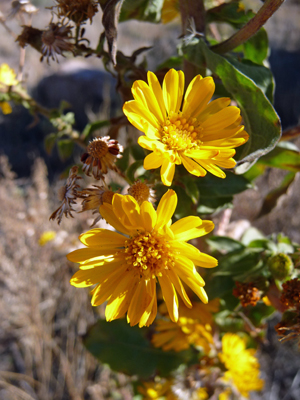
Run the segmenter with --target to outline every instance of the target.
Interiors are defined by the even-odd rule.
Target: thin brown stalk
[[[285,0],[266,0],[263,5],[257,13],[248,23],[232,36],[226,40],[218,44],[211,47],[211,48],[215,53],[222,54],[229,52],[245,42],[255,34],[277,10],[282,4]]]

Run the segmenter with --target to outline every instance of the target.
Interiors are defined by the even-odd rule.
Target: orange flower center
[[[93,157],[97,159],[100,159],[104,157],[107,153],[109,148],[106,142],[101,140],[93,140],[87,147],[87,153]]]
[[[138,274],[145,280],[154,279],[158,276],[162,276],[162,270],[168,269],[174,265],[174,257],[170,250],[170,246],[164,238],[154,233],[143,233],[125,242],[125,251],[127,264],[130,265],[130,269],[135,269]]]
[[[197,118],[184,118],[180,113],[170,115],[166,121],[160,132],[161,136],[161,141],[167,146],[168,150],[177,151],[183,151],[198,148],[202,143],[201,139],[202,135],[201,133],[202,129],[198,124]]]
[[[112,204],[112,200],[115,193],[113,192],[114,191],[108,190],[104,192],[102,196],[102,201],[103,203],[107,203]]]

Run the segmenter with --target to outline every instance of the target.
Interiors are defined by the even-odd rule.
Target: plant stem
[[[197,32],[201,33],[205,33],[205,9],[203,0],[179,0],[179,6],[181,15],[182,25],[182,35],[188,35],[188,29],[190,25],[190,21],[193,19],[195,23],[195,27]],[[201,68],[191,63],[187,60],[184,60],[185,86],[187,87],[191,80],[199,73],[201,73],[201,75],[205,75],[206,69],[205,67]]]
[[[245,42],[257,32],[266,22],[282,4],[285,0],[266,0],[263,5],[257,13],[248,23],[232,36],[226,40],[218,44],[211,47],[214,52],[221,54],[229,52]]]

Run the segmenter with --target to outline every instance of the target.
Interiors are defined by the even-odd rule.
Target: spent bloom
[[[87,147],[86,152],[82,155],[81,160],[84,164],[82,169],[89,177],[91,172],[94,178],[98,180],[102,178],[103,180],[103,175],[108,173],[108,168],[115,171],[119,171],[118,170],[115,164],[116,158],[120,158],[123,156],[119,153],[123,152],[123,146],[119,144],[117,140],[112,139],[108,136],[103,137],[99,137],[95,138],[91,141]]]
[[[80,197],[83,199],[82,204],[82,208],[81,213],[88,210],[92,210],[97,216],[91,226],[92,228],[102,217],[99,211],[99,207],[104,203],[112,204],[112,200],[115,193],[110,188],[105,185],[99,186],[94,184],[92,188],[83,189],[80,193]]]
[[[66,51],[72,51],[74,46],[69,40],[72,39],[71,32],[72,27],[65,25],[50,23],[48,28],[42,34],[41,39],[42,43],[41,50],[42,54],[41,61],[42,61],[44,57],[46,58],[48,63],[50,58],[54,61],[58,61],[57,55],[62,55]]]
[[[138,180],[132,184],[128,189],[128,194],[135,198],[140,206],[144,201],[149,201],[153,203],[156,201],[155,192],[152,188],[152,185],[146,183],[139,180]]]
[[[78,190],[79,186],[77,182],[78,179],[83,179],[77,175],[79,167],[75,166],[70,169],[69,176],[65,185],[60,188],[58,195],[59,200],[61,201],[61,205],[57,210],[53,212],[49,219],[49,220],[53,220],[57,219],[59,225],[64,214],[66,217],[70,216],[73,218],[72,212],[76,211],[72,207],[76,202],[77,197],[79,197]]]
[[[229,106],[230,98],[219,98],[210,102],[215,90],[215,85],[212,77],[202,78],[199,74],[192,80],[184,95],[184,84],[185,78],[183,72],[172,69],[165,75],[162,88],[154,72],[148,72],[148,84],[141,80],[135,81],[132,87],[133,100],[126,102],[122,109],[129,120],[136,128],[146,134],[138,138],[138,144],[152,152],[144,159],[144,166],[145,170],[160,168],[162,182],[167,186],[171,185],[175,171],[175,165],[183,164],[189,173],[198,176],[205,176],[207,171],[221,178],[226,178],[225,172],[219,168],[233,168],[236,164],[233,158],[235,154],[234,148],[244,144],[248,139],[248,135],[244,130],[244,126],[240,125],[241,121],[240,110],[234,106]]]
[[[224,380],[232,383],[244,397],[249,398],[249,391],[258,391],[262,389],[264,385],[264,381],[259,378],[260,370],[259,371],[260,366],[258,361],[254,354],[256,349],[246,349],[246,340],[233,333],[226,333],[222,339],[222,353],[219,354],[219,358],[224,364],[227,370],[224,376]]]
[[[57,8],[57,13],[58,17],[66,17],[74,22],[79,25],[88,19],[92,22],[92,17],[96,14],[98,10],[98,6],[97,1],[93,0],[56,0],[57,5],[52,8]]]
[[[176,208],[177,202],[177,195],[173,190],[169,190],[162,198],[156,210],[150,202],[146,201],[140,206],[132,196],[115,194],[113,198],[112,205],[105,203],[100,207],[100,212],[103,217],[118,233],[104,229],[93,229],[81,235],[80,240],[87,248],[76,250],[68,255],[68,260],[80,263],[80,270],[71,278],[71,284],[77,287],[85,287],[96,285],[92,292],[92,305],[97,306],[107,301],[105,313],[107,321],[123,317],[127,311],[127,320],[131,325],[148,326],[153,322],[157,313],[157,305],[156,286],[157,280],[160,285],[170,318],[173,322],[177,322],[179,317],[177,292],[186,306],[191,308],[192,304],[185,290],[183,283],[187,285],[205,303],[209,302],[204,288],[205,282],[197,271],[196,266],[211,268],[217,266],[217,260],[209,255],[202,253],[186,241],[208,234],[215,226],[211,221],[203,221],[198,217],[190,216],[182,219],[172,224],[171,218]]]

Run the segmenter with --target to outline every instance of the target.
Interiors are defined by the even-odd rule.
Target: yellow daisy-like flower
[[[177,0],[165,0],[162,8],[161,15],[161,19],[163,24],[169,23],[170,22],[176,18],[179,14],[179,1]]]
[[[210,102],[215,89],[215,85],[212,77],[202,78],[199,74],[192,80],[184,95],[184,72],[171,69],[165,76],[162,87],[154,73],[148,71],[148,84],[140,80],[134,82],[132,89],[134,100],[126,102],[123,107],[123,111],[129,120],[134,126],[146,134],[138,139],[139,145],[153,152],[144,159],[144,166],[146,170],[161,168],[161,178],[164,185],[171,186],[175,171],[175,165],[183,164],[189,173],[198,176],[205,176],[207,171],[221,178],[226,178],[225,173],[220,168],[233,168],[236,164],[233,158],[235,154],[234,148],[244,144],[248,139],[248,135],[244,130],[244,126],[240,125],[241,121],[240,110],[234,106],[229,106],[230,98],[220,98]]]
[[[56,237],[56,232],[54,231],[46,231],[42,233],[38,241],[39,245],[41,246],[45,246],[48,242],[53,241]]]
[[[226,371],[224,376],[225,380],[232,382],[241,394],[248,399],[250,391],[258,391],[262,389],[264,385],[264,381],[259,378],[260,371],[259,369],[260,365],[257,359],[254,355],[256,349],[246,349],[246,341],[235,334],[227,333],[222,337],[222,351],[219,355],[220,360],[224,363],[228,371]]]
[[[122,234],[104,229],[93,229],[80,236],[80,240],[87,248],[76,250],[68,255],[68,260],[80,263],[80,270],[71,278],[71,284],[77,287],[85,287],[93,285],[97,285],[92,291],[92,305],[97,306],[108,300],[105,313],[107,321],[121,318],[127,311],[127,319],[130,325],[149,326],[155,318],[157,313],[156,282],[158,281],[172,321],[178,322],[178,293],[187,307],[193,307],[182,283],[190,287],[205,304],[208,300],[204,288],[205,282],[196,270],[196,266],[209,268],[217,266],[217,260],[209,255],[202,253],[186,241],[208,234],[215,226],[211,221],[202,221],[199,217],[191,216],[182,219],[172,224],[171,218],[176,208],[177,202],[177,195],[173,190],[169,190],[162,198],[156,211],[151,203],[146,201],[140,206],[132,196],[115,194],[113,198],[112,205],[105,203],[100,207],[100,212],[106,221]]]
[[[1,84],[8,86],[16,85],[18,82],[16,78],[16,74],[14,70],[13,69],[8,66],[10,65],[3,63],[0,67],[0,87],[4,85]]]

